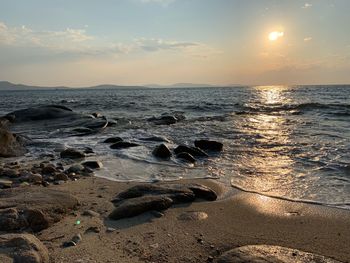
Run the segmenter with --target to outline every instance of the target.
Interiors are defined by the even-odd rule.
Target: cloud
[[[304,40],[304,42],[308,42],[312,40],[312,37],[305,37]]]
[[[40,57],[45,57],[45,55],[51,58],[55,55],[60,55],[66,58],[81,56],[95,56],[116,57],[133,53],[165,52],[169,52],[204,58],[222,53],[216,49],[211,47],[207,44],[189,41],[164,40],[159,38],[141,38],[122,43],[114,40],[106,40],[107,38],[94,36],[87,34],[86,29],[77,29],[69,28],[59,31],[38,31],[25,26],[17,27],[11,27],[0,21],[0,47],[25,50],[32,49],[28,54],[40,54]]]
[[[311,8],[312,6],[313,5],[309,3],[305,3],[302,7],[304,9]]]
[[[175,41],[167,40],[152,38],[150,39],[143,38],[135,40],[136,46],[141,49],[148,52],[152,52],[168,50],[177,52],[181,52],[192,56],[205,58],[211,56],[222,53],[222,52],[205,44],[196,42],[191,42]]]

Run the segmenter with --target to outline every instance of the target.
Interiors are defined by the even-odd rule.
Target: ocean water
[[[260,86],[256,87],[157,89],[105,90],[80,90],[0,91],[0,115],[16,110],[38,105],[57,104],[66,106],[78,112],[87,113],[100,112],[110,120],[116,121],[118,125],[106,129],[100,133],[83,137],[63,136],[57,127],[46,126],[38,128],[34,122],[14,130],[30,137],[35,141],[25,158],[37,158],[40,154],[56,152],[64,146],[81,147],[92,147],[97,154],[88,158],[102,160],[105,166],[96,175],[119,181],[143,181],[174,180],[182,178],[215,178],[225,184],[248,191],[295,200],[309,201],[350,209],[350,86]],[[193,144],[194,139],[207,138],[224,142],[224,152],[199,161],[194,165],[183,164],[174,158],[168,161],[160,161],[152,157],[151,151],[159,142],[143,141],[142,137],[161,136],[169,140],[168,147],[173,148],[180,144]],[[140,143],[141,147],[122,150],[112,150],[100,141],[111,136],[119,136],[129,141]],[[157,125],[147,120],[153,116],[157,117],[163,114],[177,114],[186,118],[173,125]]]

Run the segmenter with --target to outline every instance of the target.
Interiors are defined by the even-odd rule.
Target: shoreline
[[[69,193],[79,200],[80,205],[60,221],[35,235],[48,247],[51,262],[162,262],[215,262],[224,252],[233,248],[248,245],[275,245],[292,248],[325,256],[344,262],[350,262],[350,212],[345,210],[315,205],[285,201],[250,193],[238,192],[229,197],[220,198],[225,193],[225,189],[215,181],[208,179],[183,180],[179,183],[198,183],[206,185],[216,191],[219,197],[217,201],[211,202],[203,201],[176,205],[166,210],[160,218],[155,217],[150,212],[134,217],[115,221],[107,218],[114,206],[110,201],[114,198],[117,193],[137,184],[136,182],[122,183],[96,177],[83,177],[77,181],[68,181],[64,184],[47,187]],[[181,215],[190,211],[205,212],[209,217],[203,220],[180,220]],[[75,247],[62,248],[62,243],[68,240],[77,232],[83,236],[82,241]],[[91,210],[97,212],[99,216],[84,216],[85,210]],[[89,229],[98,229],[98,232],[88,232]],[[41,186],[27,186],[40,190]],[[108,228],[113,228],[114,232],[108,232]],[[76,224],[79,219],[80,225]]]

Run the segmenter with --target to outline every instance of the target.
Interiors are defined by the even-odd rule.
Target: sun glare
[[[270,41],[275,41],[279,39],[279,38],[284,36],[284,32],[276,31],[272,31],[274,32],[270,32],[268,37]]]

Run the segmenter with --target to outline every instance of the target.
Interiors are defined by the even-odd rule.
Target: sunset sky
[[[140,85],[153,83],[168,84],[183,82],[215,84],[219,85],[236,84],[313,84],[350,83],[350,0],[317,0],[313,1],[285,0],[107,0],[32,0],[28,1],[10,0],[0,0],[0,80],[36,85],[49,85],[86,86],[100,84]]]

